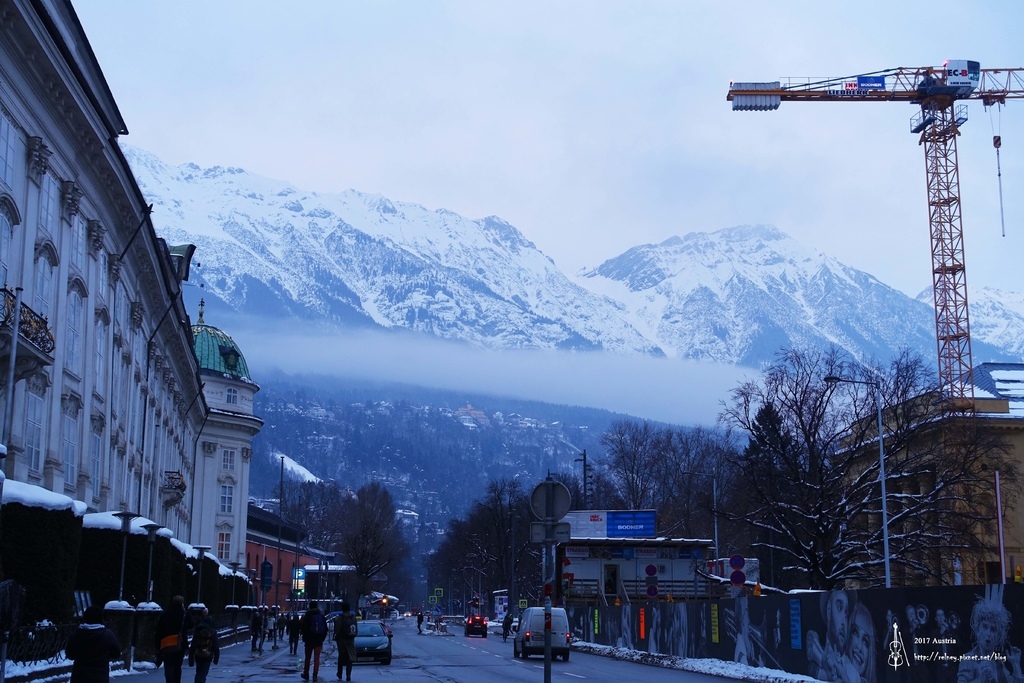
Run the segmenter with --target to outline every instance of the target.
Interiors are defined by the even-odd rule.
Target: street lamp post
[[[998,540],[999,568],[1001,578],[1000,583],[1006,584],[1006,573],[1004,565],[1005,549],[1001,495],[1000,474],[998,468],[994,472],[994,477],[996,516]],[[989,469],[987,464],[982,463],[981,468],[984,472]]]
[[[583,490],[584,508],[589,510],[590,508],[588,482],[587,454],[585,448],[581,452],[581,457],[574,460],[574,462],[582,462]]]
[[[720,551],[718,527],[717,496],[717,481],[713,473],[707,473],[691,471],[681,471],[682,474],[693,476],[702,476],[709,477],[712,482],[712,501],[713,507],[714,529],[715,556],[713,559],[717,560]]]
[[[237,561],[229,562],[229,565],[232,569],[232,579],[231,583],[232,591],[231,604],[234,605],[235,603],[235,587],[238,569],[241,565],[241,562]]]
[[[870,386],[874,389],[877,414],[877,426],[879,450],[879,479],[881,491],[881,508],[882,522],[885,587],[891,589],[890,559],[887,506],[884,444],[883,433],[883,409],[880,383],[873,380],[859,380],[831,375],[824,378],[825,382],[832,385],[840,383],[861,384]]]
[[[206,552],[210,550],[212,546],[204,545],[198,545],[193,547],[198,553],[198,574],[197,597],[197,603],[202,604],[201,598],[203,567],[203,562]]]
[[[153,602],[153,585],[152,574],[153,556],[156,537],[156,532],[164,526],[153,522],[143,525],[143,528],[147,531],[149,544],[149,554],[148,563],[147,584],[148,590],[147,602]]]
[[[132,520],[140,515],[136,513],[127,511],[121,511],[113,514],[121,520],[121,529],[123,536],[122,558],[118,599],[119,603],[123,601],[123,594],[126,562],[127,542],[130,533]]]

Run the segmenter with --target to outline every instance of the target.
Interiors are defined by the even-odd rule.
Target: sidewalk
[[[212,666],[207,679],[207,683],[226,683],[244,680],[248,683],[276,683],[293,679],[297,683],[302,683],[301,675],[304,652],[304,643],[299,643],[298,654],[291,656],[287,642],[281,644],[274,651],[270,642],[265,643],[262,655],[252,652],[250,643],[246,641],[221,648],[219,664]],[[321,659],[319,680],[325,682],[336,682],[336,645],[330,641],[325,643]],[[121,683],[164,683],[164,670],[160,668],[129,674],[125,672],[112,672],[112,676],[118,676]],[[191,683],[196,669],[188,667],[186,660],[182,676],[182,683]],[[312,680],[312,664],[309,678]]]

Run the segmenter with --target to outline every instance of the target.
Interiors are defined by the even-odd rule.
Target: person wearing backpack
[[[219,660],[219,647],[216,630],[210,617],[208,609],[204,607],[201,618],[194,628],[193,634],[188,653],[188,663],[190,667],[195,666],[196,670],[194,683],[205,683],[212,664],[217,664]]]
[[[323,644],[328,634],[328,626],[326,618],[319,608],[317,601],[311,601],[309,608],[303,616],[301,622],[301,630],[304,643],[304,667],[301,676],[302,680],[309,680],[311,657],[313,661],[313,681],[317,681],[320,664],[320,658]]]
[[[342,613],[335,619],[334,627],[335,637],[338,647],[338,665],[337,678],[342,680],[343,668],[345,673],[345,680],[351,681],[352,668],[356,658],[355,643],[355,638],[358,633],[358,622],[356,614],[351,610],[349,603],[342,601],[341,606]]]

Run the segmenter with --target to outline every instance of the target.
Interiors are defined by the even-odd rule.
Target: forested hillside
[[[250,496],[275,496],[280,475],[280,460],[272,455],[280,451],[320,477],[354,489],[371,480],[386,484],[400,507],[417,511],[423,524],[444,523],[450,516],[463,514],[470,502],[482,495],[491,479],[519,476],[528,490],[550,472],[580,472],[581,463],[575,462],[584,448],[595,463],[601,456],[600,437],[617,420],[627,416],[600,410],[397,385],[311,376],[261,376],[261,390],[256,397],[255,411],[266,423],[253,445]]]

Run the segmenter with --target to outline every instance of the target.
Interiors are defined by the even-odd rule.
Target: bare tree
[[[640,423],[626,420],[614,422],[609,431],[602,435],[601,442],[606,451],[606,469],[618,488],[618,492],[628,510],[650,509],[654,503],[654,493],[656,488],[660,431],[646,420]]]
[[[734,485],[746,507],[735,504],[723,513],[756,529],[757,546],[768,548],[783,559],[794,585],[826,590],[851,579],[878,586],[883,562],[878,445],[875,392],[867,388],[876,382],[883,401],[888,499],[891,560],[907,583],[938,579],[942,572],[935,553],[963,550],[971,544],[970,530],[986,519],[972,492],[978,491],[980,463],[988,461],[1010,470],[1004,447],[999,440],[983,436],[971,421],[942,421],[934,405],[933,381],[918,358],[903,353],[885,368],[866,369],[835,348],[825,351],[784,350],[759,381],[745,382],[735,389],[720,418],[725,424],[746,434],[748,445],[731,459],[737,475]],[[825,376],[853,378],[870,384],[826,385]],[[945,425],[955,425],[954,435]]]
[[[346,499],[338,522],[341,526],[341,537],[336,547],[355,568],[355,588],[359,596],[368,594],[373,584],[386,569],[397,565],[408,553],[408,547],[395,514],[396,510],[391,495],[384,486],[375,481],[359,488],[354,498]]]

